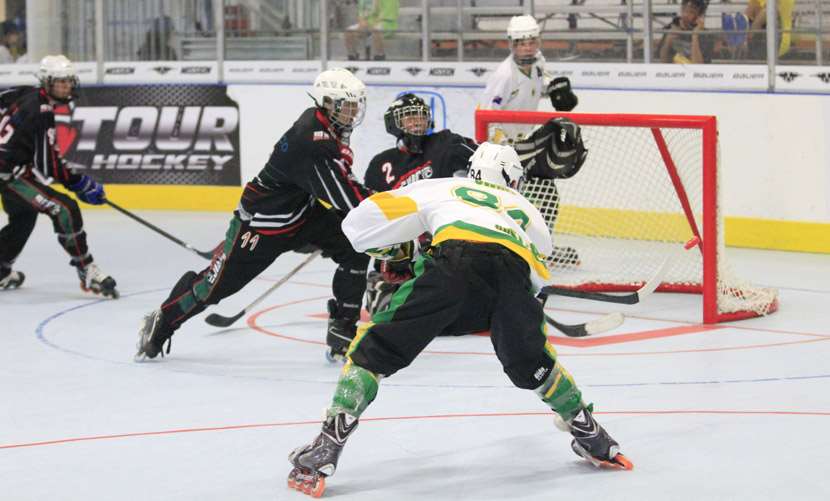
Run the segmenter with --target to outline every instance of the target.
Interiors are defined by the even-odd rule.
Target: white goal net
[[[586,162],[573,178],[558,180],[529,180],[523,189],[525,196],[537,206],[548,221],[556,249],[548,261],[556,285],[599,291],[623,291],[636,289],[653,274],[664,258],[695,236],[700,237],[700,245],[685,252],[680,260],[671,267],[658,291],[671,292],[693,292],[703,294],[703,320],[708,323],[744,318],[771,313],[777,308],[777,290],[755,286],[739,278],[729,268],[724,241],[723,217],[720,212],[716,121],[714,117],[635,115],[569,114],[569,118],[582,125],[582,137],[589,152]],[[502,123],[541,123],[561,114],[532,112],[478,111],[476,115],[477,140],[485,140],[489,125]]]

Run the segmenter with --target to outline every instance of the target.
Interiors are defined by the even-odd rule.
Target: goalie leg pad
[[[375,398],[377,393],[380,376],[354,364],[349,360],[344,366],[335,390],[331,406],[327,412],[327,416],[335,416],[341,412],[358,418]]]

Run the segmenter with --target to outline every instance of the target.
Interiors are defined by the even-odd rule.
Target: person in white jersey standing
[[[471,157],[468,178],[425,179],[391,191],[373,194],[347,215],[342,224],[343,231],[355,249],[381,259],[395,258],[411,245],[401,245],[428,231],[433,235],[432,249],[417,260],[414,277],[397,289],[388,308],[376,314],[368,328],[360,329],[352,342],[320,434],[312,442],[294,450],[289,456],[292,466],[287,485],[317,498],[323,494],[326,477],[334,474],[342,448],[356,428],[361,415],[376,397],[380,380],[410,365],[433,338],[464,319],[464,305],[474,301],[487,306],[483,316],[489,319],[492,344],[506,374],[517,387],[534,391],[553,411],[558,427],[573,434],[572,450],[595,465],[631,469],[633,464],[619,452],[619,446],[593,418],[591,404],[585,404],[571,374],[563,367],[547,337],[543,306],[534,296],[550,277],[543,258],[552,252],[552,240],[540,212],[518,192],[525,172],[513,148],[484,142]]]
[[[511,48],[511,53],[499,66],[490,78],[478,108],[495,110],[536,111],[541,99],[548,95],[555,111],[570,112],[578,105],[578,99],[571,89],[570,80],[566,77],[551,78],[545,71],[545,60],[541,52],[540,27],[532,16],[512,16],[507,29],[507,35]],[[581,138],[575,137],[578,127],[563,126],[549,122],[540,127],[533,124],[494,124],[488,132],[488,140],[495,143],[513,145],[524,163],[538,144],[547,143],[552,134],[562,134],[561,141],[573,145],[581,142]],[[550,230],[553,231],[558,217],[560,196],[554,180],[567,178],[576,174],[581,166],[581,161],[574,168],[562,169],[544,169],[541,162],[536,168],[530,167],[527,171],[528,180],[524,195],[541,210]],[[557,246],[547,260],[550,266],[571,268],[580,266],[581,262],[578,250],[569,246]]]
[[[488,81],[479,106],[480,109],[537,111],[540,99],[550,97],[554,110],[567,112],[573,110],[579,102],[576,95],[572,92],[569,79],[565,77],[551,78],[545,70],[545,59],[541,52],[540,27],[532,15],[513,16],[508,23],[507,34],[511,49],[511,53],[498,67]],[[489,137],[490,142],[512,144],[526,138],[535,125],[504,124],[490,130]]]

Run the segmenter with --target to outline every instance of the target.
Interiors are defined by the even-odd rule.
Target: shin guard
[[[553,368],[543,383],[537,388],[534,391],[542,400],[566,422],[571,421],[583,407],[581,391],[576,385],[571,374],[556,360]]]
[[[328,417],[343,413],[358,418],[362,413],[375,398],[378,390],[379,376],[348,361],[343,368],[333,398],[331,406],[327,412]]]

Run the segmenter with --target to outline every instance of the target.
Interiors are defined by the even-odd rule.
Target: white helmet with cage
[[[344,132],[346,137],[351,130],[362,122],[366,108],[366,88],[363,82],[353,75],[349,70],[341,68],[335,68],[321,72],[315,80],[310,94],[316,106],[324,110],[340,134]]]
[[[510,19],[507,29],[508,40],[515,41],[531,38],[538,38],[540,35],[540,28],[534,17],[529,15],[524,15],[522,16],[515,16]]]
[[[37,76],[41,86],[51,95],[53,83],[57,80],[68,80],[72,85],[72,89],[77,88],[79,82],[75,68],[72,62],[65,55],[47,55],[41,61]],[[68,97],[59,99],[71,99],[71,92]]]
[[[515,150],[509,146],[496,144],[484,141],[477,149],[469,159],[468,176],[470,178],[508,187],[519,190],[524,181],[525,173],[524,169]]]

